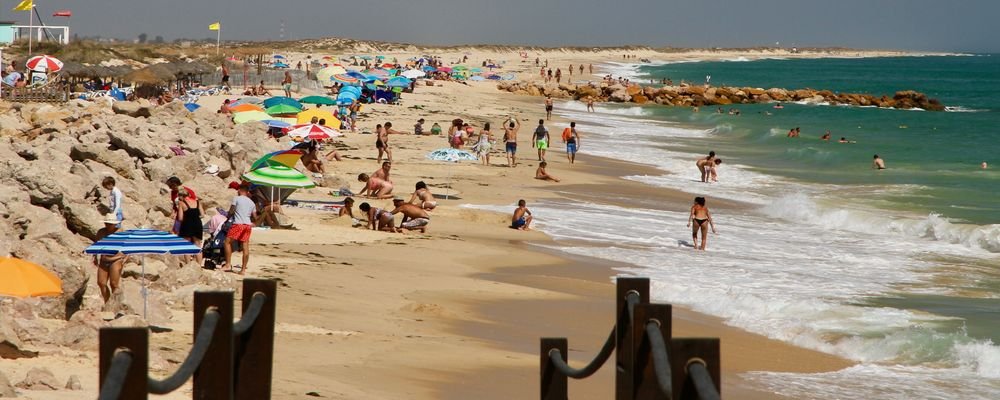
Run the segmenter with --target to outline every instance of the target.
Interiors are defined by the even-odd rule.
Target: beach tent
[[[310,123],[312,117],[316,117],[319,119],[326,119],[326,126],[336,129],[340,129],[341,123],[331,112],[324,109],[314,108],[298,113],[296,120],[298,124],[305,124]]]

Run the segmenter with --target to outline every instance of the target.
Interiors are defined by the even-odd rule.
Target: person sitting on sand
[[[442,129],[439,123],[435,122],[432,126],[430,130],[430,134],[433,135],[441,135],[442,131]]]
[[[366,213],[368,222],[366,227],[375,230],[391,232],[395,232],[394,221],[394,217],[392,213],[384,209],[371,207],[367,202],[360,204],[359,208],[362,212]]]
[[[426,210],[432,210],[437,207],[437,203],[434,199],[433,195],[429,190],[425,182],[420,181],[415,184],[415,190],[408,202],[408,203],[417,205]]]
[[[255,95],[260,96],[270,95],[269,91],[265,88],[263,79],[261,80],[256,90]]]
[[[393,187],[392,183],[378,178],[372,177],[362,173],[358,175],[358,180],[367,184],[360,192],[359,195],[379,199],[385,199],[393,197],[392,193]]]
[[[346,216],[352,219],[352,227],[358,227],[362,225],[362,221],[353,215],[353,207],[355,200],[349,196],[344,199],[344,205],[340,209],[338,213],[338,217],[342,217]]]
[[[231,100],[227,99],[226,99],[222,105],[221,105],[219,110],[218,113],[225,114],[231,114],[232,112],[230,108],[230,106]]]
[[[414,126],[414,134],[417,135],[424,135],[423,125],[425,121],[423,118],[420,118]]]
[[[424,209],[415,205],[404,202],[402,199],[396,198],[393,202],[395,209],[390,213],[394,214],[402,214],[401,223],[396,230],[401,233],[405,230],[420,230],[421,233],[425,233],[428,225],[430,216]]]
[[[511,228],[526,231],[530,230],[530,225],[533,219],[532,213],[530,211],[526,206],[526,201],[522,199],[518,201],[518,206],[514,211],[511,220]]]
[[[708,227],[711,225],[712,233],[717,234],[709,209],[705,206],[706,202],[704,197],[696,197],[690,210],[689,219],[687,226],[692,227],[693,245],[696,250],[705,250],[707,239]],[[701,243],[699,248],[698,239],[699,230],[701,233]],[[692,221],[696,224],[692,226]]]
[[[311,141],[306,148],[304,153],[301,158],[301,160],[306,169],[313,173],[313,177],[322,177],[325,173],[325,168],[320,156],[319,147],[317,141]]]
[[[716,156],[714,151],[710,151],[709,155],[707,157],[697,160],[696,164],[701,174],[700,182],[708,182],[709,176],[709,168],[714,164],[715,156]]]
[[[536,174],[535,179],[550,181],[556,182],[560,182],[560,180],[546,172],[547,162],[542,161],[539,166],[536,170]]]
[[[883,159],[881,158],[876,154],[874,156],[872,167],[874,169],[882,170],[886,169],[886,167]]]

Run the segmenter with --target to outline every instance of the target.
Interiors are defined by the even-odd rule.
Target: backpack
[[[572,136],[572,132],[571,128],[568,127],[563,130],[562,135],[562,140],[563,142],[567,142],[571,137]]]

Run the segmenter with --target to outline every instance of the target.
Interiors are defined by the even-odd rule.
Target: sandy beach
[[[489,399],[532,398],[538,393],[538,338],[561,335],[570,339],[570,363],[576,367],[591,359],[612,327],[615,264],[559,253],[557,244],[540,231],[524,232],[507,228],[516,201],[567,198],[585,199],[614,191],[658,199],[662,208],[681,212],[688,209],[692,195],[624,180],[620,176],[650,172],[649,167],[582,155],[570,166],[558,145],[549,154],[549,172],[563,180],[559,184],[532,179],[537,165],[528,137],[543,112],[541,99],[499,92],[491,82],[437,82],[433,87],[419,83],[415,94],[404,94],[402,105],[371,105],[364,108],[358,131],[339,140],[343,161],[327,161],[323,187],[296,192],[290,199],[330,203],[344,199],[328,193],[344,185],[358,192],[357,174],[376,170],[374,135],[359,132],[373,131],[376,123],[392,122],[397,129],[410,132],[417,119],[426,118],[425,131],[436,122],[446,129],[453,118],[462,118],[478,129],[488,122],[494,126],[494,137],[501,137],[500,123],[510,115],[521,121],[519,167],[507,168],[502,151],[495,146],[489,167],[475,162],[448,164],[425,159],[427,152],[448,145],[441,136],[392,135],[394,194],[408,198],[416,181],[425,181],[440,199],[427,233],[390,234],[350,227],[350,221],[332,212],[285,206],[295,230],[255,230],[249,276],[279,279],[276,350],[274,368],[274,399],[300,398],[313,392],[326,399],[463,399],[474,397]],[[722,341],[723,396],[734,398],[774,399],[782,396],[750,387],[740,376],[749,371],[808,372],[836,371],[851,365],[849,361],[733,328],[716,318],[674,306],[674,337],[719,337]],[[523,79],[536,78],[535,56],[548,60],[550,65],[593,64],[598,75],[606,62],[620,62],[623,50],[530,52],[524,60],[514,51],[471,50],[462,48],[433,53],[450,63],[468,54],[470,65],[492,58]],[[97,392],[97,370],[94,352],[52,354],[27,362],[0,360],[0,368],[19,379],[31,365],[47,365],[63,380],[71,373],[80,375],[87,393]],[[793,53],[768,51],[699,51],[671,53],[642,50],[629,53],[656,61],[768,57],[889,56],[896,52]],[[192,338],[190,312],[173,312],[173,319],[163,324],[170,331],[151,335],[151,343],[163,353],[159,374],[173,370]],[[591,379],[570,382],[571,397],[579,399],[609,398],[613,391],[611,367],[606,366]],[[213,115],[225,97],[202,97],[200,115]],[[25,398],[51,399],[76,398],[73,393],[25,391]],[[715,201],[715,210],[738,210],[746,206],[737,202]],[[554,137],[569,122],[556,119],[546,123]],[[505,213],[479,210],[469,205],[501,207]],[[589,73],[570,77],[575,81],[600,80]],[[380,207],[390,207],[390,201],[359,199]],[[420,53],[387,53],[401,60]],[[184,398],[187,388],[164,398]],[[289,53],[292,63],[307,53]]]

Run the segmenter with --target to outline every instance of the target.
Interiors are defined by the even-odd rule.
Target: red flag
[[[52,16],[55,17],[71,17],[73,13],[69,10],[57,10],[59,11],[54,12]]]

